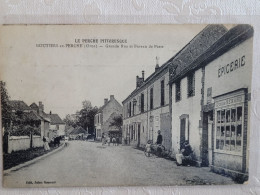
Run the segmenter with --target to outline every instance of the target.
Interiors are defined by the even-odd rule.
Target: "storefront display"
[[[215,151],[225,153],[233,153],[238,155],[242,155],[243,126],[244,106],[244,102],[245,96],[243,91],[238,92],[240,93],[236,93],[216,98],[215,111],[216,117],[215,130],[216,134],[215,139]]]

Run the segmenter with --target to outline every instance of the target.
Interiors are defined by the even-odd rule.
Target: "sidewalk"
[[[7,173],[11,171],[16,170],[33,163],[60,150],[64,147],[64,144],[62,144],[58,147],[50,147],[50,149],[49,151],[45,151],[43,147],[33,148],[27,150],[21,151],[13,152],[10,154],[4,154],[3,157],[3,165],[4,173]]]

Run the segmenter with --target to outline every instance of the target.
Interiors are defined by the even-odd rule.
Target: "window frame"
[[[195,96],[195,72],[190,73],[187,77],[187,96],[188,98],[191,97]]]
[[[177,102],[181,101],[181,81],[177,81],[175,84],[175,101]]]
[[[141,100],[141,113],[145,113],[144,112],[145,105],[143,104],[145,104],[144,101],[145,100],[144,93],[141,93],[141,98],[140,96]]]
[[[150,96],[150,107],[149,105],[150,109],[150,110],[154,109],[154,96],[153,98],[154,94],[153,88],[154,87],[150,88],[149,92]]]
[[[161,83],[161,101],[160,105],[163,106],[165,106],[165,80],[163,80],[165,79],[161,80],[160,85]]]
[[[220,153],[230,154],[235,155],[242,156],[243,152],[243,148],[244,130],[244,115],[245,109],[244,102],[242,102],[240,103],[234,104],[215,109],[215,125],[214,129],[215,133],[214,144],[214,148],[215,152]],[[217,143],[218,137],[220,138],[221,136],[217,136],[218,127],[220,127],[220,133],[223,126],[224,130],[224,144],[223,149],[221,149],[217,148]],[[232,136],[227,136],[227,131],[226,131],[228,126],[229,127],[229,131],[232,135],[232,126],[235,126],[235,150],[231,150],[231,139]],[[240,151],[236,151],[237,141],[238,141],[237,130],[239,125],[241,125],[241,129],[240,142],[241,142],[240,149],[241,147]],[[241,121],[240,122],[237,118],[237,109],[240,107],[242,107]],[[232,122],[232,109],[235,109],[236,118],[235,122]],[[230,149],[228,150],[224,149],[226,146],[227,137],[229,137],[230,139],[228,140]],[[227,111],[230,111],[230,122],[227,122]],[[222,111],[226,111],[224,113],[224,122],[222,122],[221,116]],[[217,121],[219,120],[218,116],[218,112],[220,112],[220,123]]]

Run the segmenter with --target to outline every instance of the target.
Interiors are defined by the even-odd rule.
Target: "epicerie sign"
[[[226,74],[228,74],[240,68],[241,66],[242,68],[245,64],[245,55],[243,55],[243,56],[231,62],[230,63],[223,66],[218,69],[218,77],[220,77]]]
[[[215,107],[215,108],[219,108],[234,104],[243,102],[244,100],[243,95],[239,95],[241,96],[238,96],[230,98],[216,102]]]

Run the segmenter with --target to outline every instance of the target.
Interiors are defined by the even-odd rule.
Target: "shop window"
[[[228,151],[240,153],[242,152],[242,126],[243,106],[241,105],[234,105],[234,106],[216,111],[216,149],[223,152]]]
[[[187,81],[188,81],[187,85],[188,87],[187,91],[188,93],[188,97],[191,97],[195,95],[195,74],[193,73],[189,75],[188,76]]]
[[[180,81],[178,81],[179,82],[176,82],[175,86],[176,86],[175,90],[175,94],[176,98],[175,96],[176,102],[181,100],[181,88]]]

